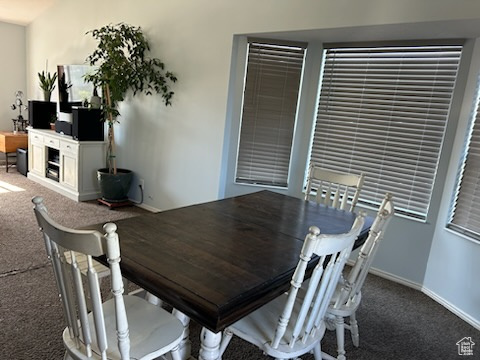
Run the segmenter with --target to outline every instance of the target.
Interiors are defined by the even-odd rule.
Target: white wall
[[[44,68],[45,60],[49,61],[50,71],[54,71],[54,64],[81,63],[93,49],[94,43],[84,32],[105,24],[122,21],[143,26],[152,42],[153,54],[161,56],[168,68],[178,73],[179,81],[175,87],[176,94],[172,108],[165,108],[158,97],[136,99],[123,108],[118,134],[118,164],[133,170],[144,179],[146,192],[145,203],[157,208],[164,209],[217,198],[219,185],[232,40],[233,35],[252,32],[297,30],[354,25],[376,25],[423,20],[427,21],[473,17],[480,12],[480,5],[468,1],[444,11],[441,4],[450,4],[449,0],[437,1],[431,10],[413,0],[400,2],[390,1],[333,1],[303,0],[300,7],[297,2],[286,0],[243,1],[207,0],[196,1],[178,0],[144,0],[133,5],[128,0],[83,1],[65,0],[56,3],[27,29],[27,51],[29,56],[27,65],[28,93],[30,98],[40,98],[36,73]]]
[[[26,92],[26,81],[25,66],[26,62],[25,41],[25,27],[23,26],[0,22],[0,47],[2,50],[2,56],[0,56],[0,77],[1,81],[0,90],[0,131],[13,131],[13,124],[12,119],[17,117],[19,113],[18,110],[11,110],[10,106],[15,102],[15,93],[18,89],[24,92],[24,101],[25,105],[27,101]],[[22,110],[22,114],[24,118],[28,118],[28,113]]]
[[[44,68],[45,60],[49,60],[51,72],[56,64],[81,63],[94,47],[93,41],[84,32],[108,23],[125,22],[142,26],[151,40],[153,55],[161,57],[168,69],[177,73],[179,81],[174,88],[176,92],[172,107],[165,108],[159,97],[138,97],[123,104],[117,133],[119,166],[130,168],[145,181],[145,204],[156,208],[165,209],[216,199],[223,190],[223,182],[229,180],[222,167],[229,159],[228,154],[231,144],[225,142],[225,125],[227,135],[232,131],[230,117],[234,100],[227,97],[230,83],[233,40],[234,35],[271,32],[291,32],[320,29],[332,39],[366,40],[359,35],[373,38],[383,37],[385,26],[393,31],[392,38],[401,39],[416,33],[418,28],[428,28],[433,37],[452,36],[443,21],[459,21],[473,33],[478,32],[477,21],[480,17],[480,2],[465,0],[422,0],[364,0],[355,1],[343,0],[247,0],[243,1],[227,0],[144,0],[133,4],[127,0],[82,1],[62,0],[27,28],[27,77],[29,98],[40,98],[36,73]],[[463,256],[468,252],[471,260],[480,258],[480,246],[455,238],[454,246],[446,246],[446,236],[440,236],[448,203],[447,194],[441,197],[444,187],[444,178],[440,177],[435,191],[432,211],[426,224],[396,218],[390,225],[390,235],[382,245],[377,256],[376,267],[415,285],[421,286],[425,278],[431,292],[443,297],[455,307],[480,323],[480,315],[470,302],[479,298],[478,290],[469,288],[457,296],[455,286],[450,280],[463,279],[467,284],[476,281],[475,273],[464,268],[479,269],[470,262],[450,269],[447,276],[438,269],[441,265],[431,258],[438,257],[441,264],[447,256]],[[439,175],[451,174],[453,164],[449,168],[448,159],[442,161]],[[442,214],[437,224],[437,214],[441,205]],[[365,28],[363,35],[352,27]],[[452,186],[451,182],[446,182],[445,193]],[[455,132],[454,128],[449,136],[453,139]],[[469,29],[469,19],[475,20]],[[433,236],[436,225],[437,233]]]

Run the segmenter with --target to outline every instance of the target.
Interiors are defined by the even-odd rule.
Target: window
[[[403,46],[341,47],[329,47],[325,49],[322,82],[312,146],[309,161],[332,170],[365,174],[366,178],[359,201],[375,205],[380,203],[386,192],[394,194],[397,213],[403,213],[416,218],[425,219],[428,209],[457,73],[462,48],[459,44],[422,46],[416,44]]]
[[[265,41],[256,41],[249,39],[247,69],[245,84],[240,135],[235,182],[240,183],[269,185],[287,187],[292,144],[305,51],[305,46],[300,44],[277,44]]]
[[[472,125],[468,139],[466,148],[466,152],[460,174],[450,220],[448,227],[478,240],[480,239],[480,208],[478,205],[480,201],[480,112],[479,99],[477,98],[476,110],[472,120]]]

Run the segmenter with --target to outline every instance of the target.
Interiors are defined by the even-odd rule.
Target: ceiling
[[[401,39],[429,38],[450,38],[454,37],[473,38],[480,36],[480,19],[473,19],[469,20],[433,22],[420,24],[411,24],[407,27],[403,24],[389,26],[395,34],[401,34]],[[280,37],[285,40],[300,40],[304,41],[321,40],[330,42],[335,41],[344,41],[344,35],[353,42],[359,36],[363,41],[370,40],[378,40],[386,37],[391,40],[395,38],[385,34],[386,28],[382,26],[381,31],[377,31],[376,27],[370,26],[371,27],[359,28],[353,31],[353,28],[345,28],[343,34],[340,28],[333,31],[327,29],[319,30],[279,32],[258,34],[258,36],[273,37]],[[27,25],[34,20],[54,4],[58,0],[0,0],[0,22],[4,22],[21,25]],[[364,32],[369,28],[370,34]]]
[[[27,25],[31,22],[41,14],[53,4],[57,0],[0,0],[0,21],[10,23],[21,25]]]

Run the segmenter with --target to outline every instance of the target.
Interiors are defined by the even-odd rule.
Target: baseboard
[[[74,190],[60,184],[60,183],[30,171],[27,173],[27,177],[31,180],[36,182],[44,186],[49,189],[69,198],[75,201],[83,201],[94,200],[100,197],[100,193],[94,190],[90,190],[81,192]]]
[[[480,321],[472,317],[468,314],[459,309],[432,291],[426,288],[422,288],[422,292],[438,303],[443,306],[463,320],[471,325],[478,330],[480,330]]]
[[[371,267],[369,273],[400,284],[414,289],[420,291],[424,290],[423,289],[423,285],[420,284],[406,279],[398,276],[373,267]]]
[[[472,317],[455,306],[440,296],[429,289],[420,284],[416,283],[395,275],[375,268],[370,268],[369,273],[414,289],[420,291],[429,297],[433,300],[438,303],[469,324],[478,330],[480,330],[480,321]],[[350,260],[348,262],[349,265],[353,265],[354,261]]]
[[[151,212],[154,213],[161,212],[161,210],[156,208],[142,203],[143,204],[138,204],[132,201],[134,204],[136,206]]]

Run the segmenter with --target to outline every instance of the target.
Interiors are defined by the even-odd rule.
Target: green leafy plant
[[[140,93],[151,96],[154,92],[161,95],[165,105],[171,105],[171,101],[174,94],[170,86],[177,81],[177,77],[170,71],[166,71],[164,63],[159,58],[151,58],[147,56],[150,46],[141,28],[122,23],[114,25],[109,25],[87,32],[98,42],[97,47],[86,60],[89,64],[96,67],[92,73],[85,76],[85,80],[102,89],[104,99],[102,107],[105,120],[108,124],[107,166],[110,173],[116,173],[114,130],[113,126],[120,114],[118,110],[118,104],[125,99],[128,91],[132,91],[133,95]]]
[[[40,88],[43,90],[44,94],[44,100],[46,101],[50,101],[51,95],[54,89],[56,84],[55,83],[57,79],[57,74],[55,71],[52,76],[49,72],[43,71],[40,73],[39,71],[38,75],[40,84]]]

